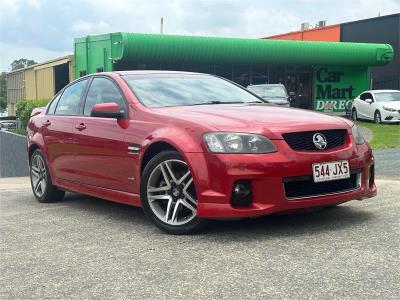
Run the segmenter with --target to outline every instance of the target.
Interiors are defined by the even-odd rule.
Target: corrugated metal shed
[[[25,85],[24,87],[25,79],[25,75],[24,68],[20,70],[15,71],[8,73],[7,74],[7,85],[6,83],[7,91],[7,102],[13,104],[15,104],[17,101],[25,98]]]
[[[73,68],[72,61],[73,63],[73,56],[69,55],[69,56],[62,57],[35,65],[25,69],[26,95],[28,100],[33,99],[41,99],[50,98],[55,95],[57,91],[55,83],[55,67],[57,67],[64,64],[68,64],[68,68],[69,70]],[[67,80],[70,83],[73,79],[73,72],[69,72]]]
[[[73,55],[69,55],[41,63],[19,70],[7,73],[7,99],[9,103],[14,103],[19,100],[24,99],[29,99],[27,100],[50,98],[58,91],[56,87],[56,81],[58,80],[55,75],[55,69],[63,65],[66,65],[65,69],[69,71],[64,72],[63,84],[73,81],[74,77],[73,72]]]

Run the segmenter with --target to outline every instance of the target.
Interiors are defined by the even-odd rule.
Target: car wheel
[[[193,178],[187,164],[178,152],[174,151],[166,151],[158,154],[147,164],[142,174],[141,187],[141,198],[144,211],[148,218],[159,228],[167,233],[176,234],[187,234],[196,232],[206,225],[206,220],[201,219],[196,216],[197,212],[198,202]]]
[[[380,124],[382,123],[381,116],[380,112],[378,111],[376,111],[374,115],[374,121],[376,124]]]
[[[60,190],[55,186],[52,183],[45,158],[41,151],[37,148],[32,155],[30,161],[30,177],[32,189],[34,195],[37,200],[42,203],[47,203],[59,201],[65,196],[65,192]]]
[[[356,108],[353,108],[352,113],[352,118],[354,122],[357,121],[357,112]]]

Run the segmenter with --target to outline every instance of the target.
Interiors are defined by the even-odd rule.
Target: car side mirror
[[[91,116],[93,117],[110,118],[121,119],[125,117],[125,111],[121,109],[119,105],[117,103],[113,102],[108,102],[110,103],[105,103],[95,104],[92,109],[91,112]]]
[[[370,104],[373,103],[373,100],[369,98],[368,98],[364,100],[366,101],[365,102]]]
[[[296,96],[297,95],[293,92],[289,92],[289,94],[288,98],[287,98],[289,102],[291,102],[295,100]]]

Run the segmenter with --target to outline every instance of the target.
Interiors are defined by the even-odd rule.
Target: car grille
[[[281,135],[284,139],[293,150],[312,151],[322,151],[338,147],[344,145],[345,141],[346,133],[346,129],[337,129],[333,130],[308,131],[301,132],[287,133]],[[320,133],[324,135],[327,141],[327,145],[325,149],[320,150],[315,146],[313,141],[313,137],[315,133]]]
[[[313,181],[313,177],[311,176],[290,177],[284,178],[284,185],[285,195],[287,199],[296,198],[301,198],[338,193],[353,190],[359,188],[361,175],[360,170],[353,170],[350,176],[350,178],[316,183]]]

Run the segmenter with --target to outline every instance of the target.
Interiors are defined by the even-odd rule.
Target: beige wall
[[[41,99],[50,98],[54,96],[54,70],[53,65],[49,67],[37,70],[35,70],[36,74],[36,80],[37,92],[36,99]]]
[[[15,115],[15,103],[20,100],[26,99],[30,100],[39,99],[48,99],[53,97],[55,92],[55,86],[54,67],[61,64],[68,63],[69,73],[69,80],[70,82],[74,80],[74,67],[73,56],[65,56],[54,60],[39,64],[20,70],[7,73],[7,95],[8,111],[9,115]]]
[[[35,70],[32,68],[25,70],[25,89],[26,99],[30,100],[37,99],[36,82],[36,77]]]
[[[11,103],[8,103],[7,107],[7,111],[9,116],[15,116],[15,104]]]
[[[16,103],[18,100],[25,99],[25,93],[24,70],[20,70],[22,71],[17,71],[10,73],[8,73],[6,78],[7,96],[7,102],[10,103]]]

